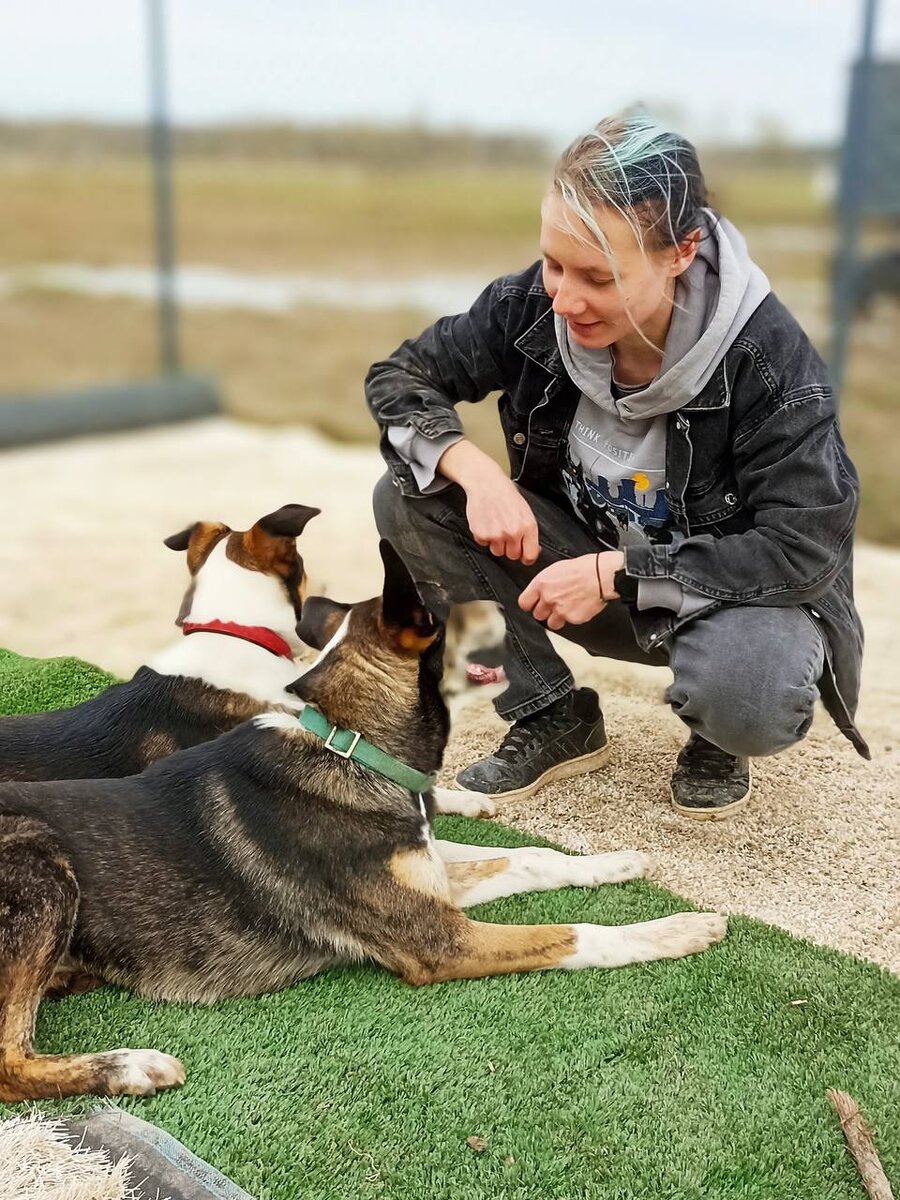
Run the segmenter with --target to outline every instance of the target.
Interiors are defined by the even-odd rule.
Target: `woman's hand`
[[[624,554],[619,551],[604,551],[557,562],[541,571],[520,594],[519,606],[547,625],[549,630],[558,630],[567,624],[583,624],[599,614],[609,600],[618,599],[613,583],[613,576],[624,564]],[[598,582],[598,570],[602,585],[603,597]]]
[[[438,472],[458,483],[465,491],[467,499],[466,516],[473,538],[479,545],[487,546],[494,555],[506,557],[530,566],[537,560],[540,550],[537,523],[531,508],[502,469],[472,443],[463,438],[445,451],[438,464]]]

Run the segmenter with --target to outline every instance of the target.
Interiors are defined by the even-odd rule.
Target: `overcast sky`
[[[533,129],[564,143],[601,116],[636,100],[677,115],[681,129],[697,139],[751,137],[761,117],[774,119],[798,139],[834,139],[843,123],[848,65],[860,41],[861,0],[527,0],[167,0],[171,104],[174,119],[189,122],[262,117],[320,121],[362,118],[381,122],[420,118],[436,125],[466,124],[485,129]],[[143,0],[0,0],[0,117],[83,116],[107,120],[140,119],[146,112],[145,14]],[[900,59],[900,0],[880,0],[878,51]]]

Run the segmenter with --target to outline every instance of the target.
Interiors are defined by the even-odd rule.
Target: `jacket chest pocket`
[[[498,399],[498,413],[510,464],[511,477],[515,480],[519,476],[524,460],[525,450],[528,442],[527,427],[527,418],[517,413],[513,407],[508,393],[503,393]]]
[[[709,525],[729,520],[741,510],[742,506],[738,495],[736,482],[731,472],[727,472],[717,479],[710,479],[706,483],[696,486],[690,483],[682,497],[670,495],[669,506],[677,516],[686,517],[692,528]]]
[[[672,454],[667,454],[668,475],[667,494],[669,506],[673,513],[691,528],[702,528],[728,521],[742,510],[732,459],[726,450],[727,440],[722,436],[724,431],[713,424],[716,414],[707,414],[690,422],[680,412],[676,417],[674,430],[670,430]]]
[[[537,482],[548,483],[560,464],[565,435],[574,407],[573,398],[578,399],[573,385],[566,390],[560,388],[559,380],[554,378],[545,386],[538,402],[521,408],[521,392],[501,394],[498,401],[498,411],[510,461],[512,478],[534,487]]]

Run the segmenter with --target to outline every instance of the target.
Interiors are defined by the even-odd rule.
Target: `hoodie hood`
[[[675,304],[659,373],[645,388],[616,399],[612,396],[612,359],[609,349],[586,349],[570,341],[564,317],[555,316],[555,328],[559,348],[568,374],[586,396],[621,419],[646,419],[677,410],[699,394],[754,311],[771,290],[767,277],[749,256],[744,238],[731,223],[708,209],[703,209],[703,236],[692,265],[676,280]]]

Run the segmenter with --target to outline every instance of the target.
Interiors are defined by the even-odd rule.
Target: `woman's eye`
[[[589,277],[589,282],[596,286],[602,286],[613,282],[613,278],[601,278]]]

